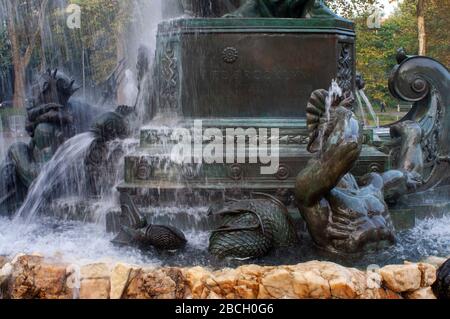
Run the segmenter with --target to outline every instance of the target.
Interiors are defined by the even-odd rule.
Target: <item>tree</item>
[[[419,55],[426,55],[426,37],[425,17],[426,5],[427,1],[425,0],[418,0],[417,5],[417,15],[418,35],[419,51]]]
[[[371,11],[374,6],[382,9],[383,6],[380,0],[326,0],[325,2],[329,7],[331,9],[338,14],[345,18],[350,19],[363,16],[364,15]]]
[[[46,10],[48,0],[34,1],[7,0],[4,6],[6,8],[7,16],[8,33],[11,43],[11,52],[14,71],[14,89],[13,102],[15,107],[22,107],[25,105],[26,69],[29,63],[36,45],[37,39],[40,34],[41,26]],[[32,23],[37,20],[37,24]]]

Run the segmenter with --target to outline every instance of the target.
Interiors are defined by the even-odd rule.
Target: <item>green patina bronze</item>
[[[225,15],[231,17],[260,17],[283,18],[306,18],[322,16],[329,17],[333,17],[337,16],[333,13],[324,5],[322,0],[246,0],[243,5],[233,12]]]

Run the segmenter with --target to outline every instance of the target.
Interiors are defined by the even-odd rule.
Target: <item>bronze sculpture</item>
[[[20,206],[25,199],[29,188],[40,172],[44,164],[50,160],[62,144],[73,136],[90,130],[95,135],[95,140],[86,159],[86,165],[90,179],[89,185],[85,187],[94,195],[98,195],[98,176],[108,177],[101,168],[105,167],[105,143],[114,139],[128,137],[129,130],[127,117],[134,112],[134,107],[120,106],[113,112],[107,112],[102,114],[100,110],[80,101],[71,98],[76,91],[75,82],[62,72],[55,69],[54,71],[49,70],[40,76],[32,89],[32,97],[31,104],[27,109],[27,117],[26,128],[31,138],[28,144],[20,142],[12,145],[8,151],[5,159],[0,167],[0,174],[2,178],[0,182],[0,215],[11,216]]]
[[[389,88],[391,95],[400,100],[413,104],[411,110],[399,121],[392,125],[392,140],[385,142],[380,146],[381,150],[392,155],[394,167],[403,170],[411,170],[416,177],[420,174],[420,182],[414,190],[419,191],[424,191],[450,182],[448,176],[450,160],[449,133],[450,113],[448,109],[450,102],[450,73],[446,67],[434,59],[424,56],[408,56],[404,49],[400,48],[397,55],[397,65],[393,68],[389,80]],[[410,148],[405,148],[404,140],[407,135],[414,147]],[[405,156],[410,156],[412,150],[416,155],[409,164],[404,160]],[[416,127],[406,129],[402,128],[403,123],[415,123]]]
[[[210,253],[220,258],[229,258],[244,259],[260,257],[266,255],[273,249],[279,247],[287,247],[297,242],[297,235],[287,210],[285,206],[277,199],[269,195],[261,194],[264,198],[241,200],[228,203],[219,209],[211,209],[211,214],[222,218],[219,227],[214,230],[210,238],[209,247]]]
[[[74,124],[77,114],[72,112],[69,100],[75,91],[74,82],[61,72],[49,70],[40,76],[32,89],[33,97],[31,103],[27,108],[27,117],[26,128],[31,138],[30,144],[16,143],[11,146],[4,161],[0,167],[0,174],[3,178],[0,182],[0,215],[11,215],[20,205],[25,198],[29,187],[39,173],[41,168],[53,155],[62,143],[81,129]]]
[[[299,18],[322,17],[330,17],[335,16],[324,4],[322,0],[247,0],[243,5],[233,12],[226,15],[226,17],[257,18],[257,17],[274,18]]]
[[[307,121],[311,139],[307,149],[311,152],[317,152],[318,156],[308,162],[307,166],[298,175],[296,185],[296,198],[298,207],[308,226],[309,231],[315,243],[320,247],[329,251],[343,253],[354,253],[369,249],[381,247],[387,244],[392,244],[395,239],[393,226],[383,194],[383,180],[381,176],[373,173],[366,176],[360,185],[349,172],[358,158],[361,151],[361,137],[359,125],[353,114],[347,107],[352,102],[350,98],[343,99],[324,90],[316,90],[312,95],[307,107]]]
[[[149,225],[143,216],[139,212],[131,198],[128,194],[122,193],[120,198],[122,214],[120,217],[120,233],[114,238],[112,242],[119,245],[133,245],[143,249],[148,249],[153,247],[159,250],[177,250],[182,248],[186,245],[187,241],[183,233],[174,227],[163,225]]]
[[[450,300],[450,259],[449,259],[438,269],[437,273],[437,277],[436,281],[432,286],[433,291],[437,298],[440,299]]]

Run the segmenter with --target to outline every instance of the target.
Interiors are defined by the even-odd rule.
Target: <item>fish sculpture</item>
[[[120,197],[122,214],[121,220],[125,221],[120,227],[120,233],[113,239],[112,243],[124,246],[136,246],[142,249],[148,249],[152,247],[156,248],[158,250],[164,250],[171,251],[181,249],[186,245],[187,241],[183,232],[172,226],[148,224],[145,218],[140,213],[130,196],[128,194],[122,193]]]

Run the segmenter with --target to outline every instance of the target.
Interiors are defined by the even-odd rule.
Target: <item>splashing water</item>
[[[336,80],[333,79],[330,87],[328,91],[328,94],[325,100],[325,119],[323,119],[327,122],[323,125],[321,125],[321,129],[319,131],[319,146],[320,152],[323,152],[324,143],[325,135],[326,132],[328,127],[327,123],[329,123],[331,114],[330,111],[332,105],[336,98],[342,96],[342,90]]]
[[[85,133],[76,136],[68,140],[61,146],[53,157],[43,168],[41,172],[30,188],[27,198],[15,216],[15,220],[24,219],[29,222],[55,195],[55,191],[58,194],[81,194],[86,187],[88,181],[87,178],[84,160],[88,150],[94,139],[93,133]]]
[[[374,125],[378,127],[379,127],[379,123],[378,118],[376,114],[370,101],[364,91],[365,90],[359,90],[355,93],[357,94],[357,99],[359,107],[363,115],[364,116],[365,116],[364,109],[364,107],[361,101],[361,97],[366,105],[370,115],[375,124]],[[366,121],[366,118],[363,119]]]
[[[114,235],[106,233],[103,225],[71,221],[63,222],[45,218],[26,224],[19,224],[5,218],[0,218],[0,255],[12,257],[19,253],[31,254],[37,252],[47,257],[59,257],[66,262],[78,264],[103,261],[108,262],[122,262],[160,266],[164,265],[173,266],[189,266],[198,265],[216,267],[235,267],[245,263],[232,260],[216,260],[207,252],[209,232],[194,229],[184,230],[188,243],[186,249],[173,254],[162,254],[152,250],[144,252],[132,247],[117,247],[110,243]],[[301,234],[301,241],[297,246],[273,252],[264,258],[256,259],[250,262],[265,265],[295,264],[317,259],[339,263],[346,266],[364,268],[371,264],[385,265],[402,263],[406,260],[413,262],[418,262],[429,256],[446,257],[450,255],[450,213],[440,219],[427,219],[417,222],[413,229],[398,232],[398,243],[386,250],[370,254],[340,257],[317,250],[310,237],[306,234]]]

